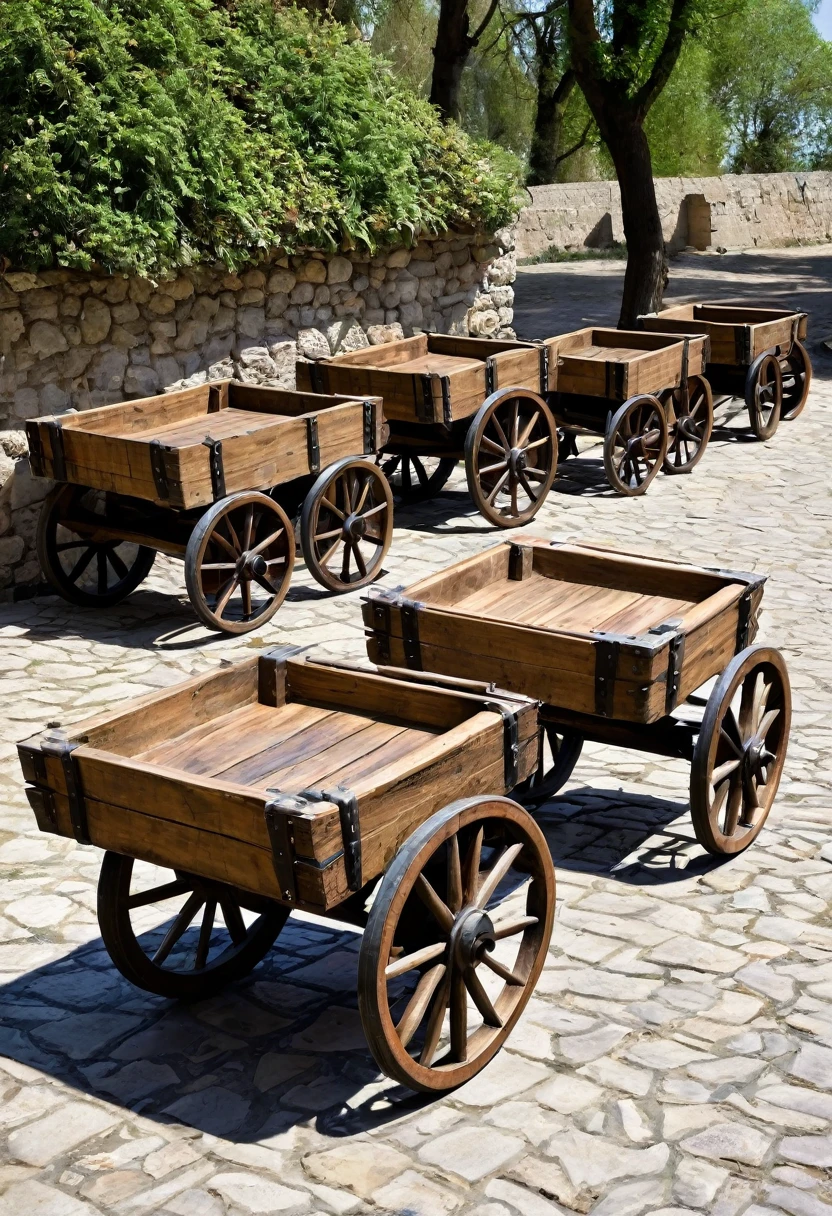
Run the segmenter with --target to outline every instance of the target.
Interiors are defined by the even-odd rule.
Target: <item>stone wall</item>
[[[405,336],[421,330],[497,337],[511,332],[515,266],[512,235],[449,234],[367,258],[310,252],[276,259],[233,275],[221,266],[197,266],[160,282],[57,270],[0,274],[0,600],[41,581],[33,546],[39,506],[50,485],[29,475],[23,424],[29,418],[101,405],[230,376],[246,382],[293,387],[296,354],[312,359]]]
[[[657,178],[655,184],[665,238],[672,253],[691,246],[697,249],[738,249],[756,247],[779,247],[832,240],[832,171],[800,174],[732,175],[710,178]],[[614,180],[533,187],[529,192],[533,201],[521,212],[517,228],[517,257],[524,258],[539,254],[553,246],[559,249],[601,248],[624,240],[618,185]]]

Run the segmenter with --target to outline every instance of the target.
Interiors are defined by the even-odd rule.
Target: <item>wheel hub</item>
[[[677,430],[681,437],[694,441],[698,441],[699,439],[695,424],[690,416],[684,416],[677,421]]]
[[[511,449],[509,456],[509,467],[512,473],[516,475],[524,471],[527,466],[527,455],[524,449],[515,447]]]
[[[366,535],[367,529],[367,523],[363,516],[353,513],[344,520],[343,531],[345,539],[360,539]]]
[[[493,923],[486,913],[474,906],[461,911],[457,916],[451,934],[451,954],[456,964],[464,970],[474,967],[486,951],[492,951],[496,944]]]
[[[265,577],[268,571],[268,566],[266,561],[262,554],[246,551],[241,556],[239,563],[239,573],[244,577],[250,579],[253,577]]]
[[[746,779],[755,778],[759,780],[763,775],[764,770],[775,758],[774,754],[766,748],[764,740],[752,739],[745,746],[743,752],[743,772]]]

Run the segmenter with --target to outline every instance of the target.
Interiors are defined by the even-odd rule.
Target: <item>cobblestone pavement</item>
[[[357,596],[329,599],[301,571],[283,609],[259,638],[213,638],[194,625],[179,567],[160,560],[146,585],[116,610],[85,614],[49,597],[0,607],[3,817],[0,823],[0,1123],[8,1134],[0,1163],[0,1216],[79,1216],[83,1214],[398,1213],[414,1216],[552,1216],[557,1213],[753,1216],[832,1214],[832,859],[829,837],[832,742],[832,662],[829,657],[832,361],[821,358],[806,414],[763,445],[748,441],[739,416],[719,428],[703,463],[690,478],[660,478],[642,500],[618,500],[606,490],[597,446],[565,465],[555,493],[529,532],[611,541],[672,557],[771,572],[760,636],[786,650],[796,698],[792,742],[780,796],[765,831],[748,853],[723,863],[707,858],[691,838],[683,763],[588,747],[567,790],[539,813],[559,872],[559,914],[547,966],[526,1014],[501,1055],[478,1079],[441,1101],[414,1097],[379,1079],[362,1037],[356,1007],[357,934],[346,928],[293,916],[264,964],[221,997],[186,1008],[132,989],[109,965],[95,921],[98,851],[37,832],[24,798],[13,743],[57,720],[65,722],[276,641],[320,643],[341,656],[363,652]],[[832,328],[829,252],[806,249],[745,257],[692,257],[674,262],[670,295],[789,295],[812,309],[812,346]],[[615,316],[621,264],[594,263],[528,269],[518,285],[518,329],[539,333]],[[400,512],[386,583],[404,583],[494,542],[496,535],[472,514],[457,475],[450,491],[425,508]]]

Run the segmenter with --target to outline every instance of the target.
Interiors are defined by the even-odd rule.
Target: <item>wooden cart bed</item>
[[[513,714],[517,725],[516,783],[531,775],[539,755],[535,704],[521,697],[476,695],[303,660],[294,648],[284,648],[132,702],[129,708],[92,718],[60,737],[42,736],[19,745],[30,801],[41,829],[83,840],[109,850],[224,882],[247,891],[318,911],[332,908],[351,894],[341,807],[335,801],[298,798],[304,791],[335,790],[341,798],[354,794],[360,841],[360,883],[379,875],[404,839],[425,819],[460,794],[509,792],[505,724],[497,702]]]
[[[297,362],[297,387],[318,392],[372,394],[383,397],[386,417],[392,421],[448,424],[474,415],[490,393],[504,386],[521,387],[544,393],[547,387],[544,349],[540,344],[420,333],[414,337],[346,353],[314,363]]]
[[[704,302],[680,305],[641,317],[640,322],[647,331],[675,334],[701,332],[707,334],[710,340],[709,363],[748,366],[761,354],[778,346],[789,347],[794,337],[804,341],[807,333],[807,314],[783,308],[753,306],[742,302],[730,303]]]
[[[185,390],[78,413],[28,421],[26,427],[34,473],[60,481],[118,493],[175,508],[203,507],[224,494],[242,490],[266,489],[319,470],[340,457],[378,451],[388,436],[380,400],[365,401],[343,396],[319,396],[222,381]],[[212,452],[211,440],[222,446]]]
[[[599,548],[526,538],[519,542],[504,543],[407,588],[403,593],[372,591],[363,607],[369,656],[374,661],[476,679],[493,679],[501,686],[569,710],[646,723],[655,722],[722,668],[754,633],[764,577],[649,560]]]
[[[586,395],[624,401],[639,393],[652,393],[681,384],[685,363],[688,376],[702,374],[708,357],[706,337],[694,336],[686,339],[670,335],[589,327],[567,334],[547,339],[544,344],[548,351],[548,387],[559,394]]]

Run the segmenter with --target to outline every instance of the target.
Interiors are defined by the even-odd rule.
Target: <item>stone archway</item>
[[[687,215],[687,244],[698,250],[705,250],[712,244],[711,206],[703,194],[690,194],[685,197],[684,204]]]

